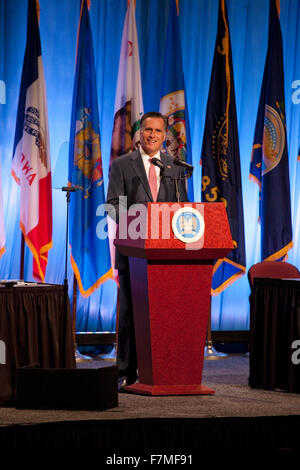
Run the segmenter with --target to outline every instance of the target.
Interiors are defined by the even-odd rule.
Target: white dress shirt
[[[149,159],[154,158],[156,158],[160,160],[160,151],[159,151],[152,157],[151,157],[148,155],[146,153],[143,149],[141,145],[139,149],[141,154],[147,177],[149,180],[149,174],[150,164]],[[154,166],[156,172],[157,178],[157,186],[159,192],[160,180],[161,180],[160,173],[160,168],[156,166]]]

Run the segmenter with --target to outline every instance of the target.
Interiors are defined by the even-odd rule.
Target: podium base
[[[125,386],[125,390],[128,391],[139,394],[146,395],[158,396],[163,395],[212,395],[216,392],[203,385],[151,385],[139,383]]]

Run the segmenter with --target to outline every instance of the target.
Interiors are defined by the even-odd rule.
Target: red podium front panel
[[[201,394],[211,394],[215,392],[202,385],[202,371],[210,302],[211,285],[214,259],[223,257],[233,248],[230,231],[224,204],[214,203],[203,204],[197,203],[163,203],[159,204],[149,203],[140,222],[140,237],[136,237],[130,226],[134,218],[127,220],[128,236],[116,239],[115,243],[122,254],[129,256],[137,352],[139,382],[126,388],[137,393],[155,395]],[[198,227],[201,236],[193,243],[193,232],[197,232],[197,220],[193,221],[195,211],[200,214]],[[182,212],[190,212],[187,225],[185,230],[181,217]],[[189,238],[187,243],[178,238],[186,231]],[[158,218],[156,209],[158,205],[162,207]],[[177,216],[179,233],[174,223]]]

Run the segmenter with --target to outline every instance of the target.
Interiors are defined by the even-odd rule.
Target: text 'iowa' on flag
[[[12,167],[12,173],[15,179],[20,186],[20,226],[25,240],[33,256],[33,277],[39,280],[44,281],[48,257],[48,252],[52,245],[52,202],[50,154],[46,92],[41,51],[41,47],[36,0],[28,0],[27,35],[18,106],[16,127],[13,152]]]

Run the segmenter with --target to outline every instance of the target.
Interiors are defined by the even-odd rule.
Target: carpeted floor
[[[300,395],[287,393],[283,391],[272,391],[250,388],[248,384],[249,366],[249,357],[245,355],[239,355],[233,354],[224,359],[204,361],[203,379],[202,383],[215,391],[215,395],[199,396],[165,396],[155,397],[138,395],[131,393],[119,393],[118,399],[120,403],[117,407],[103,411],[67,410],[24,410],[11,407],[0,407],[0,425],[45,423],[45,422],[73,420],[116,420],[146,418],[187,418],[244,417],[275,416],[300,415]],[[108,367],[114,363],[100,359],[78,363],[77,368],[93,368]]]
[[[129,468],[140,467],[152,467],[158,461],[151,461],[154,455],[159,454],[173,460],[174,455],[182,455],[182,459],[190,457],[197,468],[203,463],[203,456],[208,456],[215,464],[217,455],[228,456],[229,462],[240,453],[247,455],[247,460],[263,453],[288,456],[300,450],[299,440],[300,416],[300,394],[255,389],[248,387],[249,359],[247,355],[230,354],[225,359],[215,360],[205,360],[202,383],[215,391],[215,395],[199,396],[165,396],[155,397],[124,393],[118,393],[118,406],[102,411],[35,409],[17,409],[13,407],[0,407],[0,450],[88,450],[98,457],[98,464],[112,465],[112,459],[135,455],[141,459],[138,465],[128,464]],[[89,369],[107,367],[115,364],[111,361],[95,359],[87,362],[78,363],[76,367]],[[116,463],[125,464],[124,459]]]

